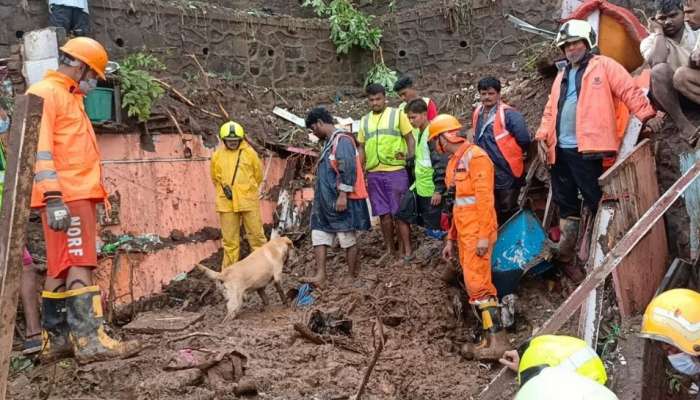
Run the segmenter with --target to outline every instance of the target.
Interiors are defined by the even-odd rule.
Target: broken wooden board
[[[16,96],[15,109],[12,125],[10,129],[10,138],[3,196],[4,201],[0,213],[2,220],[0,227],[0,398],[5,400],[15,327],[15,320],[21,281],[23,250],[27,235],[27,223],[30,212],[30,200],[34,178],[34,167],[43,107],[43,99],[34,95]]]
[[[600,177],[599,182],[603,193],[603,201],[615,208],[614,216],[609,225],[605,247],[609,249],[630,229],[659,196],[655,161],[650,140],[646,139],[639,144],[626,156],[621,159]],[[642,244],[634,249],[630,253],[613,272],[613,282],[621,316],[625,318],[643,312],[648,302],[652,299],[659,284],[663,278],[667,265],[668,250],[666,232],[663,221],[658,221],[646,237],[642,239]],[[695,186],[691,185],[689,191]]]
[[[604,202],[599,209],[595,220],[591,239],[588,262],[586,266],[586,271],[588,275],[600,267],[609,248],[607,241],[609,226],[615,214],[615,208]],[[579,320],[578,336],[587,342],[588,345],[595,349],[597,343],[601,309],[602,295],[597,289],[594,289],[585,300],[581,308]]]
[[[685,206],[690,219],[690,255],[691,261],[697,259],[700,245],[700,182],[695,182],[684,195]],[[700,151],[696,151],[693,153],[684,153],[680,155],[680,167],[681,173],[686,171],[699,159]]]
[[[600,267],[589,275],[541,327],[533,332],[533,336],[548,334],[554,334],[567,322],[588,296],[592,290],[605,281],[608,276],[624,261],[626,256],[633,250],[652,229],[674,203],[700,175],[700,162],[696,162],[693,166],[676,181],[643,215],[606,256]],[[481,400],[499,400],[503,398],[503,393],[515,386],[515,373],[504,367],[477,397]],[[644,400],[653,398],[643,396]]]
[[[201,319],[205,315],[201,313],[185,312],[172,313],[166,312],[157,312],[153,311],[139,314],[137,318],[125,326],[124,329],[135,333],[146,333],[150,334],[157,333],[175,331],[181,331]]]
[[[302,118],[286,110],[276,106],[273,110],[273,114],[274,114],[302,128],[306,128],[305,120]]]

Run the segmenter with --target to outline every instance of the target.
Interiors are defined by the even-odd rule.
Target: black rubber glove
[[[70,226],[71,218],[69,210],[63,201],[59,198],[55,198],[47,200],[46,209],[48,224],[50,228],[55,231],[61,231],[66,232]]]
[[[231,188],[228,186],[222,186],[225,197],[229,200],[232,200],[233,196]]]

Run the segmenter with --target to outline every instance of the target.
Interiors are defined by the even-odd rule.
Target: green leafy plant
[[[127,109],[128,116],[135,117],[141,122],[147,121],[150,116],[154,102],[161,98],[164,93],[164,89],[157,83],[153,79],[150,72],[165,70],[165,65],[155,57],[151,55],[142,53],[136,53],[130,55],[121,62],[119,73],[122,95],[122,106]]]
[[[372,25],[374,17],[365,15],[357,10],[349,0],[330,0],[330,3],[323,0],[305,0],[302,6],[311,7],[318,16],[328,18],[330,23],[330,37],[335,45],[338,54],[347,54],[350,49],[355,46],[362,49],[375,50],[379,48],[379,44],[382,36],[382,30],[378,27]]]
[[[610,330],[607,334],[603,339],[601,355],[604,359],[616,346],[618,341],[621,334],[621,329],[619,325],[615,323],[613,323]]]
[[[397,76],[397,72],[391,69],[385,65],[383,61],[374,64],[368,72],[364,83],[365,87],[370,84],[373,83],[381,84],[390,94],[393,94],[393,89],[394,85],[398,78]]]

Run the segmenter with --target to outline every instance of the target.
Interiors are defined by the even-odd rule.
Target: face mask
[[[680,353],[671,355],[667,357],[673,368],[679,372],[686,375],[693,375],[700,374],[700,362],[694,357],[688,354],[684,353]]]
[[[97,79],[89,79],[86,81],[80,81],[79,83],[79,87],[82,93],[87,94],[91,91],[97,87]]]
[[[10,121],[9,118],[4,118],[0,120],[0,133],[4,133],[8,130],[10,125]]]
[[[224,143],[227,148],[231,150],[236,150],[240,147],[241,141],[237,140],[224,140]]]

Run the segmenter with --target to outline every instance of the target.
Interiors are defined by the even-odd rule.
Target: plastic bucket
[[[89,92],[84,101],[86,113],[91,121],[96,122],[100,122],[110,120],[112,119],[113,97],[113,88],[108,88],[98,87]]]

